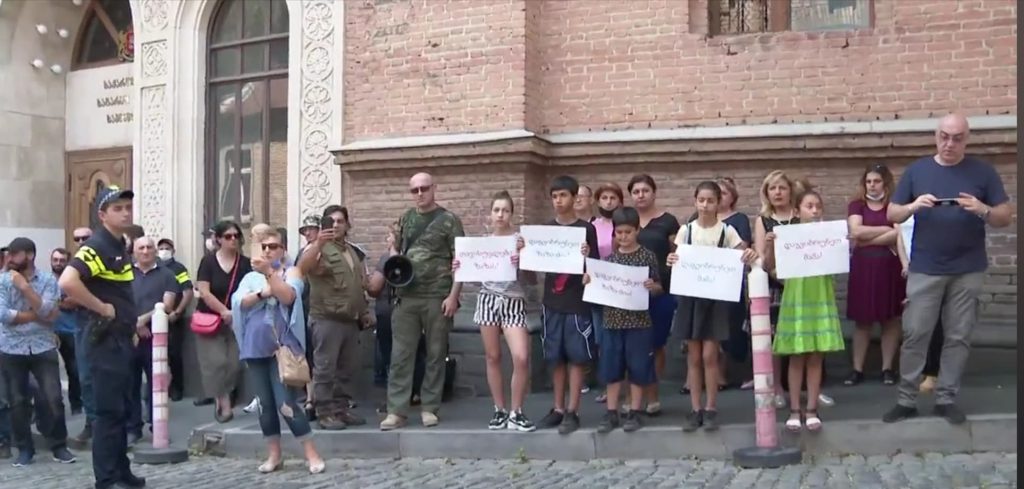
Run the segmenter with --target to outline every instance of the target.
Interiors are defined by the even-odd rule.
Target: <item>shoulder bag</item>
[[[222,323],[223,319],[219,314],[199,311],[194,311],[191,318],[190,329],[197,334],[207,336],[216,334]],[[236,256],[231,277],[229,278],[228,287],[223,304],[229,307],[232,289],[235,285],[235,280],[239,266],[240,256]],[[216,260],[216,256],[211,253],[212,258]]]

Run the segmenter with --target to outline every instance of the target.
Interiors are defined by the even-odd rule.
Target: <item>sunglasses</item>
[[[280,244],[276,243],[267,243],[261,245],[263,251],[276,251],[284,247]]]
[[[86,236],[74,236],[73,239],[73,241],[78,243],[85,242],[90,237]]]
[[[221,238],[227,240],[234,240],[238,239],[240,235],[236,233],[226,233],[222,235],[221,234]]]
[[[431,190],[432,186],[420,186],[418,187],[413,187],[409,189],[410,194],[416,195],[419,194],[424,194]]]

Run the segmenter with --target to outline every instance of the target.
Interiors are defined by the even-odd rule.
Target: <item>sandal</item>
[[[814,432],[819,431],[822,427],[822,421],[818,416],[816,411],[807,411],[806,418],[806,425],[808,430]]]
[[[789,419],[786,421],[785,426],[788,431],[793,432],[799,432],[803,427],[801,414],[800,411],[791,411]]]

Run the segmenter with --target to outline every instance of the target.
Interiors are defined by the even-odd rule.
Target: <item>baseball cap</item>
[[[309,215],[304,218],[301,226],[299,229],[300,232],[307,228],[313,227],[318,228],[320,227],[320,220],[317,216],[313,215]]]
[[[171,249],[175,249],[175,247],[174,243],[171,239],[167,238],[162,238],[157,242],[157,246],[168,245]]]
[[[7,251],[12,254],[22,252],[26,252],[34,254],[36,253],[36,245],[31,239],[24,237],[15,237],[7,247]]]
[[[134,199],[134,192],[127,189],[122,189],[117,186],[109,186],[101,191],[97,199],[97,208],[103,210],[112,202],[117,200],[126,199],[130,200]]]

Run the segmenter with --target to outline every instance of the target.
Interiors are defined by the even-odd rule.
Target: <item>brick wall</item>
[[[432,0],[369,0],[346,3],[345,141],[440,134],[472,133],[525,128],[540,134],[591,131],[721,125],[885,120],[932,117],[957,108],[971,116],[1016,113],[1016,3],[1009,0],[875,0],[873,29],[824,33],[782,33],[707,37],[707,0],[598,1],[594,0],[478,0],[463,2]],[[346,204],[353,210],[354,239],[367,245],[375,257],[383,251],[384,228],[408,206],[407,178],[420,169],[434,172],[440,202],[461,216],[470,235],[483,233],[491,193],[505,188],[516,198],[517,214],[528,223],[538,223],[551,216],[546,187],[551,177],[566,172],[593,186],[609,179],[624,185],[632,173],[648,172],[658,180],[660,204],[680,217],[691,213],[692,190],[697,181],[719,175],[732,175],[741,186],[740,209],[752,215],[758,207],[756,192],[764,175],[775,168],[808,177],[823,188],[828,216],[841,219],[861,171],[868,163],[885,162],[898,173],[912,158],[934,151],[929,134],[921,133],[865,151],[860,147],[883,135],[848,136],[824,140],[801,137],[754,141],[685,142],[663,152],[649,149],[656,143],[634,143],[635,151],[651,153],[645,160],[619,160],[616,144],[578,150],[576,145],[551,150],[558,158],[499,158],[500,149],[475,159],[451,156],[430,147],[399,150],[378,159],[372,151],[341,155]],[[1013,321],[1016,317],[1016,224],[989,234],[990,272],[984,297],[986,321]],[[1016,151],[1002,132],[998,137],[977,139],[973,147],[994,162],[1016,204]],[[841,298],[845,287],[844,276],[837,281]],[[468,152],[481,145],[463,145]]]
[[[524,126],[525,16],[522,0],[480,0],[453,2],[430,0],[368,0],[345,2],[345,141],[393,135],[412,135],[466,131],[486,131],[520,128]]]
[[[707,37],[707,0],[594,1],[590,0],[480,0],[456,2],[433,0],[369,0],[346,3],[345,141],[387,137],[528,128],[542,133],[590,130],[786,122],[877,120],[925,117],[959,108],[970,115],[1016,113],[1016,3],[1010,0],[874,0],[875,28],[824,33],[796,32]]]

